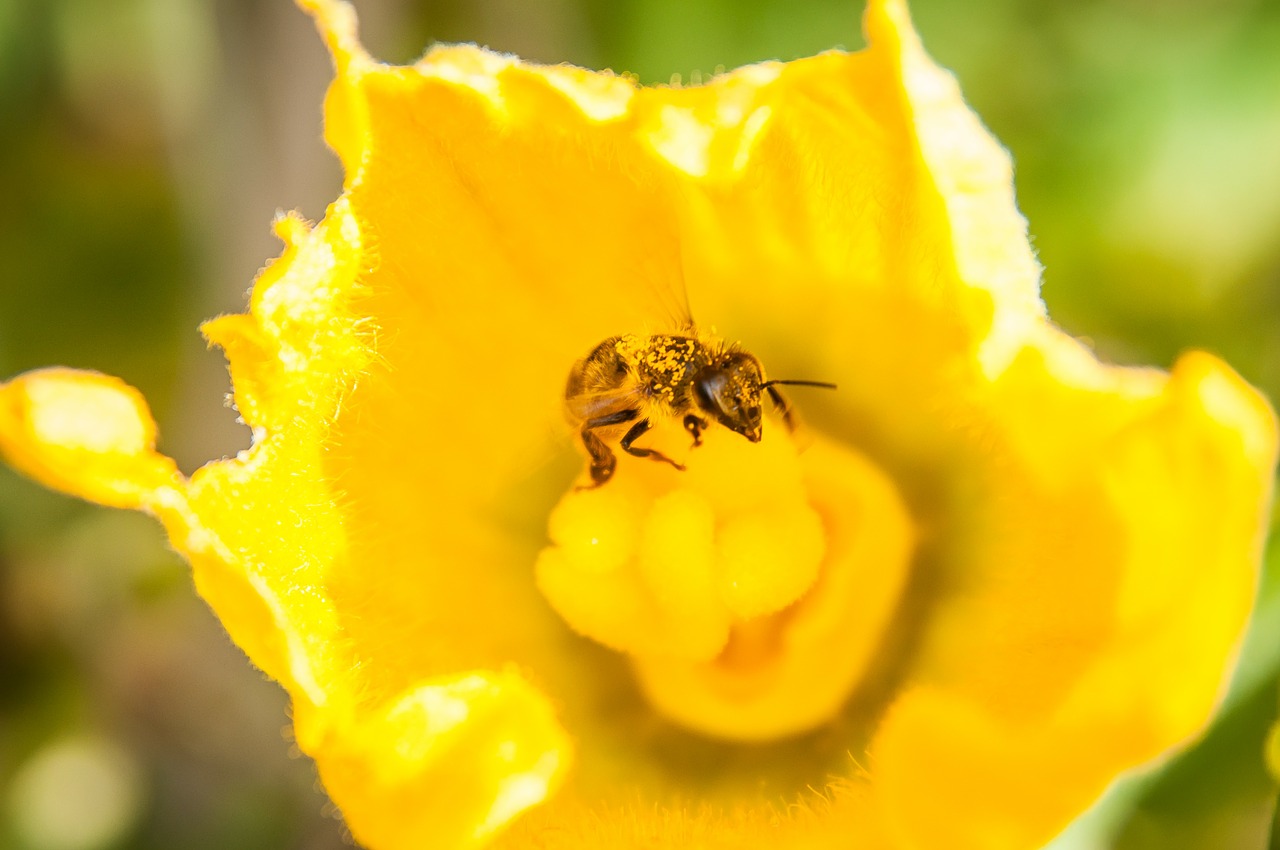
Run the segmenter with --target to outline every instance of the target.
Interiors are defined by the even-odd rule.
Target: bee
[[[572,368],[565,389],[566,412],[578,431],[590,459],[590,490],[608,482],[615,472],[617,459],[606,437],[622,433],[617,446],[630,455],[661,462],[683,471],[685,466],[657,450],[635,445],[657,420],[679,418],[692,438],[692,447],[701,446],[703,432],[715,422],[755,443],[761,440],[763,396],[768,396],[790,431],[796,427],[791,407],[777,387],[781,385],[802,385],[836,389],[834,384],[814,381],[767,380],[760,359],[742,348],[697,334],[690,325],[689,334],[625,335],[606,338]]]

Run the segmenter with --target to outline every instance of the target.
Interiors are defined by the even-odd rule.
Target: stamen
[[[538,585],[551,604],[573,629],[631,657],[642,688],[658,711],[686,726],[719,737],[760,740],[803,731],[832,718],[860,680],[897,604],[910,561],[912,530],[906,511],[888,479],[863,458],[819,439],[802,456],[782,428],[766,428],[766,438],[756,445],[721,428],[708,431],[700,448],[690,451],[682,428],[655,429],[653,447],[688,463],[687,472],[624,455],[612,480],[596,490],[570,490],[552,513],[548,529],[553,544],[542,551],[536,566]]]

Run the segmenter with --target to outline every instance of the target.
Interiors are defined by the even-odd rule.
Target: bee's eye
[[[695,382],[695,394],[700,405],[709,412],[719,410],[722,406],[722,401],[725,395],[726,374],[716,369],[702,373]]]

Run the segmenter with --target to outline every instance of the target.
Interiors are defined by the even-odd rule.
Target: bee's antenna
[[[776,385],[798,385],[825,388],[834,390],[838,388],[834,383],[804,380],[771,380],[762,383],[761,387],[766,389],[771,386]]]

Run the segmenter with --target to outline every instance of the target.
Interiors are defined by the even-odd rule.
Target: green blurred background
[[[340,171],[321,141],[320,102],[331,70],[307,18],[285,0],[0,0],[0,378],[49,363],[88,367],[121,376],[145,392],[161,424],[163,447],[186,470],[248,446],[248,434],[222,402],[229,387],[221,355],[207,352],[195,328],[204,317],[242,310],[254,273],[279,250],[268,228],[278,208],[295,208],[315,220],[340,190]],[[1280,397],[1280,4],[1272,0],[917,0],[912,9],[928,49],[957,74],[972,105],[1015,156],[1019,199],[1045,270],[1044,294],[1055,320],[1115,362],[1166,365],[1189,346],[1216,351],[1274,399]],[[247,664],[191,589],[187,572],[149,519],[58,498],[0,468],[0,849],[97,850],[108,848],[338,848],[345,832],[288,738],[284,695]],[[657,83],[767,58],[793,58],[833,46],[858,47],[860,6],[852,0],[357,0],[365,43],[385,60],[411,61],[433,40],[474,41],[536,60],[615,68]],[[1276,715],[1280,636],[1280,568],[1273,545],[1260,606],[1229,700],[1206,741],[1160,768],[1121,784],[1054,848],[1280,848],[1272,826],[1276,787],[1263,766],[1264,739]]]

